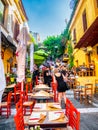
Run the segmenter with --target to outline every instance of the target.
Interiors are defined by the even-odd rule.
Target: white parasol
[[[18,42],[19,41],[16,52],[17,66],[17,82],[21,82],[22,83],[25,79],[25,66],[26,52],[26,48],[28,40],[30,39],[27,27],[25,26],[24,25],[20,32],[17,38]],[[22,89],[23,91],[23,88]]]
[[[1,102],[2,96],[5,88],[6,86],[6,82],[5,78],[4,67],[3,62],[1,58],[1,25],[0,27],[0,104]]]

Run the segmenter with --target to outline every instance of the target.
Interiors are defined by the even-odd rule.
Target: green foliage
[[[38,44],[34,44],[34,51],[40,50],[38,48]]]
[[[61,35],[57,36],[51,36],[47,37],[46,41],[45,39],[43,43],[45,47],[46,45],[47,48],[48,53],[49,51],[51,58],[53,55],[54,59],[55,59],[60,57],[64,52],[64,47],[62,43],[62,39]]]
[[[68,48],[69,61],[70,64],[69,65],[70,70],[74,65],[74,59],[73,52],[73,48],[71,42],[72,41],[69,41],[67,46]]]

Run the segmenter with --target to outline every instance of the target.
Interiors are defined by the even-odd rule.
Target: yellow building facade
[[[25,12],[23,5],[21,0],[10,0],[4,1],[6,0],[1,0],[0,3],[0,22],[1,38],[1,56],[3,60],[5,73],[11,73],[12,66],[13,68],[16,63],[17,65],[16,60],[15,52],[18,44],[17,37],[19,34],[21,28],[22,28],[24,21],[25,23],[28,19]]]
[[[95,65],[95,73],[97,77],[98,75],[98,0],[79,0],[79,1],[76,8],[70,24],[69,30],[71,31],[72,43],[72,44],[74,48],[74,63],[76,67],[83,64],[84,62],[89,68],[89,62],[90,64],[92,60],[93,61]]]

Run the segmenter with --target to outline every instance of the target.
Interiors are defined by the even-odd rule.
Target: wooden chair
[[[85,88],[84,88],[83,92],[80,93],[80,103],[82,103],[83,99],[86,105],[90,100],[92,104],[93,92],[93,84],[85,84]]]
[[[35,81],[36,85],[40,84],[38,82],[38,76],[36,76],[36,83]]]
[[[76,108],[73,106],[72,105],[71,111],[70,124],[71,128],[74,130],[80,130],[80,112],[76,109],[78,108]]]
[[[28,82],[25,87],[26,93],[28,97],[28,100],[31,100],[31,97],[33,90],[31,90],[30,86],[31,88],[31,84],[28,85]]]
[[[23,109],[24,115],[27,115],[27,111],[29,114],[28,114],[29,116],[32,112],[35,102],[35,100],[31,101],[28,101],[28,96],[26,92],[25,91],[21,92],[21,93],[20,97],[23,102]]]
[[[17,111],[15,116],[14,117],[15,124],[16,126],[16,130],[30,130],[27,128],[25,128],[24,119],[23,115],[23,111],[22,107],[19,107]],[[18,105],[19,105],[19,104],[18,103]]]
[[[66,109],[65,113],[69,120],[69,122],[66,128],[64,128],[58,129],[58,128],[54,130],[80,130],[80,112],[76,109],[78,108],[75,108],[71,101],[67,98],[66,101]]]
[[[19,112],[20,108],[23,115],[23,104],[23,103],[21,99],[16,103],[16,113]],[[26,126],[27,128],[28,124],[28,121],[30,116],[26,116],[28,115],[24,116],[23,116],[24,122],[24,126]]]
[[[70,122],[67,124],[71,125],[70,124],[71,118],[70,120],[71,116],[71,110],[73,105],[71,101],[67,98],[66,99],[66,106],[65,113],[69,121]]]
[[[14,92],[12,94],[14,101],[15,105],[17,101],[18,102],[20,98],[21,87],[21,83],[17,83],[14,88]]]
[[[52,90],[52,91],[54,95],[54,100],[53,98],[54,102],[58,102],[58,98],[57,89],[57,83],[55,82],[51,82]]]
[[[80,82],[78,81],[76,81],[76,89],[73,89],[74,95],[74,99],[79,99],[80,97],[80,92],[82,92],[82,87],[81,89]]]
[[[98,79],[95,79],[95,94],[98,94]]]
[[[11,98],[12,92],[9,92],[7,99],[7,101],[5,102],[1,102],[1,107],[0,110],[2,116],[4,112],[7,118],[11,115]]]

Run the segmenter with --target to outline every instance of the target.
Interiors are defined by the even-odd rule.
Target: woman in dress
[[[66,82],[65,81],[65,77],[62,73],[62,72],[59,71],[59,68],[56,68],[54,71],[54,81],[57,82],[58,86],[57,84],[58,98],[60,105],[61,103],[62,98],[64,98],[64,101],[66,105],[66,95],[65,91],[67,90]]]

